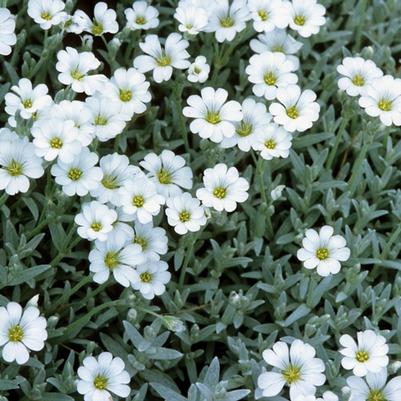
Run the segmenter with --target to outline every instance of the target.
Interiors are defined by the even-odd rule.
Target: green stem
[[[355,191],[361,177],[362,173],[362,166],[364,162],[369,148],[369,144],[365,142],[363,145],[361,150],[353,166],[352,173],[351,177],[349,181],[349,190],[351,194],[352,195]]]
[[[337,152],[338,148],[343,136],[346,127],[348,123],[350,118],[348,115],[344,115],[341,122],[336,138],[336,140],[333,147],[330,152],[329,156],[326,163],[326,167],[329,171],[330,170],[334,160],[337,156]]]

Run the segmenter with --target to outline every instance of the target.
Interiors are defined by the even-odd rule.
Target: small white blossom
[[[29,0],[27,13],[42,29],[47,30],[51,28],[52,26],[60,24],[64,20],[66,13],[63,11],[65,7],[65,3],[60,0]]]
[[[288,22],[287,8],[283,4],[283,0],[248,0],[248,7],[250,11],[252,20],[254,21],[253,24],[254,29],[258,32],[270,32],[277,28],[281,28],[282,29],[287,27],[289,20]]]
[[[262,158],[268,160],[279,157],[286,158],[289,156],[289,152],[292,145],[292,135],[286,131],[283,127],[280,127],[272,123],[267,126],[266,129],[257,132],[254,147],[255,150],[259,150]]]
[[[208,79],[210,71],[210,67],[205,56],[197,56],[195,60],[189,67],[187,73],[188,80],[191,82],[196,82],[203,83]]]
[[[1,27],[0,38],[0,55],[9,55],[12,50],[11,46],[15,45],[17,40],[15,33],[15,16],[11,14],[7,8],[0,8],[0,23]]]
[[[208,14],[205,9],[199,7],[195,7],[191,4],[188,5],[184,4],[180,4],[176,9],[174,17],[179,23],[178,27],[179,31],[187,33],[191,35],[196,35],[200,32],[204,31],[208,23]]]
[[[149,5],[147,1],[133,1],[132,8],[128,8],[124,10],[125,15],[127,20],[127,27],[132,30],[147,30],[155,28],[159,25],[159,18],[158,20],[159,13],[157,9],[153,6]]]

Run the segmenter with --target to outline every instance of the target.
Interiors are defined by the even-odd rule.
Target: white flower
[[[56,164],[53,165],[51,169],[51,173],[55,178],[57,184],[62,185],[62,189],[65,194],[69,196],[72,196],[76,194],[79,196],[83,196],[98,186],[103,177],[102,170],[98,167],[94,167],[98,161],[98,155],[89,151],[87,148],[82,148],[81,152],[69,163],[65,163],[58,159]]]
[[[134,67],[143,73],[153,70],[153,79],[158,83],[169,80],[172,76],[173,68],[180,69],[187,69],[191,63],[187,60],[190,55],[185,49],[189,46],[189,42],[183,38],[179,33],[171,33],[166,39],[164,47],[162,48],[158,35],[149,35],[145,37],[145,42],[139,43],[139,46],[146,55],[140,55],[134,59]]]
[[[337,274],[340,270],[341,266],[340,262],[348,260],[350,256],[350,249],[346,247],[346,241],[341,235],[333,235],[334,230],[331,226],[325,225],[319,231],[319,233],[313,229],[308,229],[305,233],[304,239],[302,240],[303,248],[299,249],[297,253],[297,258],[302,261],[305,268],[309,269],[313,269],[317,268],[317,273],[321,276],[325,277],[331,274]]]
[[[193,232],[199,231],[200,227],[206,224],[207,219],[205,215],[205,211],[204,207],[200,205],[200,201],[198,199],[194,198],[188,193],[184,193],[169,199],[166,202],[167,207],[165,211],[169,225],[171,225],[178,234],[182,235],[187,233],[188,231]]]
[[[85,18],[81,15],[85,13],[81,10],[76,10],[74,14],[72,15],[65,13],[63,17],[62,24],[63,29],[67,32],[76,34],[78,35],[82,33],[84,29],[85,19]]]
[[[323,373],[325,369],[324,362],[320,359],[315,357],[316,353],[315,349],[310,345],[297,339],[293,341],[290,347],[285,343],[280,341],[274,344],[272,348],[263,352],[263,358],[267,364],[273,366],[273,371],[262,373],[258,378],[258,386],[262,391],[263,397],[272,397],[278,395],[285,385],[289,386],[290,400],[295,401],[298,395],[315,395],[316,387],[324,384],[326,378]]]
[[[11,46],[15,45],[17,39],[15,33],[15,16],[11,14],[7,8],[0,8],[0,23],[1,27],[0,38],[0,55],[9,55],[11,52]]]
[[[93,10],[94,16],[93,22],[87,15],[87,14],[78,9],[75,13],[75,17],[80,19],[80,24],[84,31],[91,33],[96,36],[100,36],[106,33],[110,33],[114,34],[117,33],[119,28],[116,19],[117,16],[114,10],[108,8],[106,2],[97,2]]]
[[[120,188],[138,173],[139,168],[134,166],[129,165],[129,160],[127,156],[114,153],[101,157],[99,164],[103,173],[103,177],[99,185],[90,191],[91,195],[96,198],[99,202],[104,203],[109,202],[117,207],[120,203],[119,187]]]
[[[401,377],[399,376],[392,379],[387,383],[387,369],[383,368],[377,373],[367,373],[365,380],[356,376],[352,376],[347,379],[347,383],[351,391],[351,395],[348,401],[399,401],[401,398]]]
[[[147,30],[155,28],[159,25],[159,18],[158,20],[159,13],[157,9],[153,6],[149,5],[147,1],[134,1],[132,7],[124,10],[125,15],[127,20],[127,27],[132,30],[141,30],[139,29]]]
[[[46,108],[52,103],[52,99],[48,94],[48,87],[44,84],[40,84],[34,87],[32,86],[32,82],[26,78],[22,78],[18,81],[18,85],[13,85],[10,92],[5,95],[5,110],[9,115],[14,117],[18,111],[22,119],[32,119],[38,111]],[[11,118],[9,122],[11,126],[15,127],[16,125],[15,119]]]
[[[208,23],[208,14],[205,9],[199,7],[195,7],[192,5],[180,4],[175,11],[174,18],[180,23],[178,26],[179,31],[186,32],[191,35],[196,35],[200,32],[204,31]]]
[[[113,238],[114,239],[108,238],[105,242],[96,241],[94,250],[93,248],[88,257],[90,264],[89,268],[91,272],[95,273],[93,279],[97,283],[101,284],[107,281],[111,273],[116,281],[124,287],[128,287],[134,276],[133,274],[134,266],[144,263],[146,260],[141,251],[141,247],[138,245],[133,243],[129,244],[124,240]]]
[[[153,217],[159,213],[161,205],[164,204],[164,197],[158,194],[155,184],[148,177],[137,176],[130,180],[119,190],[120,198],[120,203],[124,212],[128,214],[135,215],[139,221],[144,224],[151,222]]]
[[[96,69],[100,66],[100,61],[96,58],[92,52],[84,52],[78,53],[78,51],[71,47],[67,47],[66,50],[60,50],[57,54],[57,58],[56,69],[59,73],[58,78],[61,83],[65,85],[70,85],[75,92],[80,93],[84,92],[88,95],[94,94],[96,90],[101,90],[107,80],[107,78],[102,74],[88,75],[89,72]]]
[[[74,100],[72,101],[64,100],[59,103],[52,106],[48,111],[46,120],[47,119],[57,115],[57,119],[65,121],[72,121],[76,130],[78,130],[78,136],[77,138],[80,142],[82,146],[86,146],[90,145],[94,137],[95,128],[91,123],[91,113],[85,102]]]
[[[249,184],[247,180],[239,176],[238,170],[234,167],[228,168],[226,164],[220,163],[212,168],[209,168],[204,171],[203,181],[204,187],[197,190],[196,194],[197,198],[201,200],[203,204],[208,207],[212,207],[218,211],[226,210],[227,212],[231,212],[235,210],[237,206],[237,203],[241,203],[247,200],[249,196],[247,192],[249,188]]]
[[[277,91],[276,98],[280,103],[275,102],[270,105],[269,110],[274,117],[274,122],[280,125],[283,125],[286,130],[290,132],[298,131],[302,132],[312,127],[313,123],[319,119],[320,106],[316,101],[316,94],[311,90],[304,90],[303,93],[298,85],[291,85],[285,88],[279,88]]]
[[[211,87],[206,87],[201,90],[201,96],[197,95],[191,95],[187,100],[188,106],[183,109],[184,116],[195,119],[190,124],[190,131],[197,134],[202,138],[209,139],[217,144],[222,141],[224,137],[232,137],[235,133],[235,127],[233,123],[236,121],[241,121],[243,117],[241,110],[241,105],[235,101],[230,101],[226,102],[229,93],[224,89],[220,88],[216,90]]]
[[[254,147],[255,150],[259,150],[262,158],[268,160],[279,157],[286,158],[289,156],[289,151],[292,145],[292,135],[287,132],[284,128],[272,123],[267,126],[266,129],[258,131],[255,142]]]
[[[339,399],[337,395],[330,391],[327,391],[323,393],[322,398],[317,398],[317,401],[339,401]]]
[[[42,159],[35,154],[35,149],[34,145],[26,140],[20,138],[9,130],[5,131],[2,130],[0,141],[0,190],[5,190],[7,194],[14,195],[19,192],[24,193],[28,191],[30,184],[29,178],[38,179],[44,174],[44,170],[42,166]]]
[[[285,88],[296,83],[298,79],[297,75],[292,72],[297,70],[296,69],[295,65],[282,53],[265,52],[265,53],[253,55],[249,60],[250,64],[246,67],[246,73],[249,75],[248,80],[254,84],[252,88],[254,94],[259,97],[264,97],[269,100],[275,99],[278,88]]]
[[[319,32],[321,26],[325,24],[326,20],[324,16],[326,11],[325,7],[317,2],[317,0],[292,0],[291,2],[287,2],[288,7],[289,23],[290,28],[297,31],[302,37],[308,37]]]
[[[99,355],[97,359],[92,356],[86,357],[83,361],[83,366],[80,366],[77,371],[79,379],[77,383],[77,391],[84,396],[84,401],[108,401],[114,398],[110,393],[113,393],[119,397],[126,398],[130,393],[130,388],[127,384],[131,381],[128,373],[125,369],[125,365],[122,359],[118,357],[113,358],[112,354],[108,352],[104,352]]]
[[[397,126],[401,126],[401,79],[393,77],[389,75],[384,76],[373,80],[366,88],[359,100],[359,105],[364,108],[368,115],[374,117],[379,117],[381,122],[388,127],[393,124]]]
[[[185,160],[183,157],[176,155],[171,150],[163,150],[161,154],[158,156],[154,153],[150,153],[145,156],[144,160],[140,162],[140,166],[147,171],[149,178],[153,181],[156,186],[158,193],[162,195],[165,199],[182,193],[182,188],[187,189],[191,189],[193,175],[190,167],[185,166]]]
[[[274,201],[280,198],[282,194],[283,190],[287,187],[284,185],[279,185],[273,189],[270,193],[271,199]]]
[[[187,73],[188,80],[191,82],[195,82],[204,83],[208,78],[210,70],[210,67],[205,56],[197,56],[195,60],[189,67]]]
[[[147,261],[156,261],[160,259],[160,255],[166,254],[168,249],[168,240],[166,232],[163,228],[157,227],[153,227],[152,223],[142,224],[136,221],[132,232],[132,242],[141,246],[142,252]]]
[[[254,20],[253,25],[254,29],[258,32],[270,32],[277,28],[286,28],[288,24],[287,8],[283,6],[282,0],[248,0],[248,7],[251,13],[251,18]]]
[[[337,65],[337,70],[343,77],[340,78],[338,82],[338,87],[343,90],[350,96],[359,96],[363,94],[367,86],[375,79],[383,76],[383,73],[372,60],[366,60],[361,57],[346,57],[338,67]]]
[[[126,125],[127,115],[121,113],[121,107],[120,103],[111,100],[107,97],[100,95],[98,96],[88,97],[85,102],[91,115],[91,123],[94,128],[94,135],[102,142],[104,142],[114,138],[122,132]]]
[[[246,98],[241,105],[243,116],[242,120],[234,124],[235,128],[235,135],[228,138],[225,137],[221,143],[222,148],[230,148],[236,146],[243,151],[246,152],[250,151],[251,147],[255,149],[256,138],[257,132],[263,132],[268,127],[271,120],[271,115],[267,112],[266,107],[263,103],[256,102],[251,98]]]
[[[134,277],[131,283],[133,289],[141,291],[142,296],[146,299],[153,299],[155,295],[160,296],[165,292],[165,285],[171,280],[171,275],[168,271],[168,264],[163,261],[155,261],[151,262],[148,262],[137,267],[134,273]]]
[[[146,107],[145,103],[149,103],[151,99],[151,95],[149,91],[150,83],[146,79],[145,75],[132,68],[127,69],[123,68],[119,68],[114,72],[113,76],[106,85],[104,91],[105,96],[120,104],[121,108],[121,112],[127,115],[127,119],[131,119],[134,113],[139,114],[146,111]]]
[[[74,221],[79,226],[77,230],[78,234],[83,238],[93,241],[93,240],[106,241],[109,233],[113,230],[113,224],[117,219],[117,213],[103,204],[97,201],[92,201],[83,204],[81,211],[77,216],[76,214]]]
[[[299,67],[299,60],[297,56],[294,56],[301,48],[303,45],[287,33],[286,30],[280,29],[275,29],[271,32],[268,32],[257,35],[257,39],[252,39],[250,42],[250,46],[253,51],[259,54],[266,52],[273,52],[284,53],[287,57],[288,60],[292,62],[297,71]]]
[[[29,0],[27,13],[42,29],[46,30],[50,29],[53,25],[57,25],[62,22],[65,16],[64,10],[65,6],[64,2],[60,0]]]
[[[33,143],[36,149],[35,150],[37,155],[44,158],[47,161],[52,161],[58,157],[62,162],[68,163],[72,161],[75,156],[80,153],[82,146],[78,139],[79,132],[75,127],[73,121],[65,121],[54,118],[53,119],[43,120],[35,122],[31,130],[32,135],[34,138]]]
[[[230,6],[229,0],[220,0],[215,2],[211,6],[209,17],[209,23],[204,31],[211,32],[215,32],[215,36],[218,42],[232,41],[238,32],[240,32],[246,28],[246,21],[250,19],[249,11],[246,4],[246,0],[234,0]]]
[[[10,302],[5,306],[0,307],[0,347],[3,346],[2,353],[3,359],[7,362],[15,362],[20,365],[25,364],[29,358],[29,350],[35,351],[39,351],[44,348],[44,343],[48,336],[46,330],[47,322],[45,318],[41,316],[38,308],[31,305],[27,305],[24,311],[17,302]]]
[[[341,335],[339,342],[344,348],[339,351],[343,356],[341,363],[345,369],[353,371],[354,375],[361,377],[366,375],[369,373],[379,373],[381,369],[387,367],[389,360],[387,355],[389,348],[384,337],[371,330],[366,330],[363,332],[357,332],[357,344],[355,341],[350,335]]]
[[[298,395],[300,396],[296,396],[295,401],[317,401],[316,397],[314,396],[316,395]]]

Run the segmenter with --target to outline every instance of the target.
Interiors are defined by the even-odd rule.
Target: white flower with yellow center
[[[1,28],[0,37],[0,55],[9,55],[12,49],[11,46],[15,45],[17,39],[15,33],[15,16],[11,14],[7,8],[0,8],[0,24]]]
[[[112,274],[115,280],[124,287],[129,287],[130,282],[133,278],[133,271],[135,266],[145,263],[146,260],[141,251],[141,247],[137,244],[129,243],[122,238],[108,238],[105,242],[96,241],[95,248],[90,251],[88,258],[90,263],[89,270],[94,273],[93,279],[95,282],[101,284],[105,282],[109,279],[110,274]]]
[[[305,236],[302,242],[303,248],[299,249],[297,253],[297,258],[302,261],[305,268],[310,269],[317,269],[317,273],[321,276],[325,277],[331,274],[337,274],[341,268],[340,262],[343,262],[349,259],[350,255],[350,249],[346,247],[346,241],[341,235],[333,235],[334,230],[331,226],[325,225],[318,232],[313,229],[309,229],[305,232]]]
[[[192,188],[192,184],[193,174],[191,168],[185,165],[185,159],[182,157],[169,150],[163,150],[159,156],[154,153],[150,153],[145,156],[144,160],[139,163],[141,167],[148,172],[148,176],[156,186],[158,193],[166,199],[181,194],[183,188],[188,190]]]
[[[103,352],[96,358],[92,356],[86,357],[83,361],[83,366],[80,366],[77,371],[79,380],[77,382],[77,391],[84,396],[84,401],[107,401],[115,399],[112,394],[124,398],[128,397],[131,391],[128,385],[130,381],[130,377],[128,373],[125,369],[125,365],[122,359],[118,357],[113,358],[112,354],[108,352]]]
[[[364,379],[356,376],[352,376],[347,379],[347,384],[351,391],[351,395],[348,401],[397,401],[401,400],[401,377],[399,376],[394,378],[387,382],[387,369],[383,368],[377,373],[368,373]]]
[[[146,55],[137,56],[134,60],[134,67],[143,73],[150,71],[153,71],[153,79],[158,83],[170,80],[173,72],[173,68],[180,69],[185,69],[190,66],[190,62],[187,60],[190,55],[185,49],[189,46],[189,42],[183,38],[181,34],[173,32],[166,38],[164,47],[162,47],[158,35],[147,35],[144,42],[139,43],[140,48]]]
[[[63,11],[65,7],[65,3],[61,0],[28,0],[28,6],[27,13],[42,29],[47,30],[51,28],[52,26],[60,24],[64,20],[66,13]]]
[[[326,12],[325,7],[317,2],[317,0],[294,0],[285,3],[288,5],[289,27],[292,29],[297,31],[301,36],[306,38],[318,33],[321,26],[325,24],[326,20],[324,16]]]
[[[363,332],[357,332],[357,342],[348,334],[341,336],[339,341],[343,348],[339,351],[343,356],[341,363],[344,369],[352,370],[354,374],[359,377],[365,376],[369,373],[379,373],[382,368],[386,368],[389,362],[389,359],[387,355],[389,348],[384,337],[371,330],[366,330]]]
[[[187,77],[190,82],[197,82],[201,83],[205,82],[208,78],[209,77],[210,67],[205,56],[197,56],[193,63],[189,66],[187,73]]]
[[[326,379],[324,373],[325,367],[322,360],[315,357],[316,353],[315,349],[310,345],[300,340],[296,339],[292,343],[290,347],[284,342],[280,341],[274,344],[272,348],[263,352],[263,358],[267,364],[273,367],[272,371],[262,373],[258,378],[258,386],[264,397],[273,397],[279,394],[285,385],[289,387],[290,400],[295,401],[300,394],[304,396],[315,395],[316,387],[323,385]]]
[[[401,79],[388,75],[379,78],[373,79],[359,99],[359,105],[364,108],[366,113],[370,116],[379,118],[382,123],[387,126],[394,125],[401,126]]]
[[[231,212],[235,210],[237,206],[237,203],[241,203],[247,200],[248,198],[249,183],[245,178],[239,177],[239,171],[234,167],[228,168],[226,164],[220,163],[212,168],[209,168],[204,171],[203,180],[204,187],[197,190],[196,196],[202,203],[205,207],[212,207],[218,211],[224,211]]]
[[[20,365],[25,364],[29,358],[29,351],[39,351],[44,348],[44,343],[48,337],[46,329],[47,323],[45,318],[41,316],[38,308],[28,304],[24,311],[17,302],[10,302],[5,306],[0,307],[0,347],[3,347],[2,352],[2,356],[5,361],[10,363],[14,361]]]
[[[287,9],[283,4],[283,0],[248,0],[247,4],[249,9],[251,13],[251,17],[253,20],[253,28],[258,32],[270,32],[277,28],[286,28],[288,24],[288,20]]]
[[[205,9],[200,7],[196,7],[191,4],[179,4],[174,14],[174,18],[179,22],[178,28],[180,32],[185,32],[191,35],[196,35],[200,32],[204,31],[208,23],[208,14]]]
[[[90,241],[97,240],[102,241],[106,241],[109,233],[113,230],[113,225],[117,219],[117,213],[103,204],[97,201],[92,201],[83,204],[80,213],[76,215],[74,221],[79,226],[77,230],[78,233],[81,237]]]
[[[127,20],[127,27],[132,30],[147,30],[155,28],[159,25],[159,18],[158,20],[159,13],[157,9],[149,4],[147,1],[134,1],[131,8],[127,8],[124,10],[125,16]]]
[[[208,139],[216,143],[220,143],[224,137],[231,137],[235,135],[235,128],[234,123],[242,120],[243,116],[240,103],[236,101],[227,101],[228,93],[225,89],[220,88],[216,90],[211,87],[206,87],[201,90],[201,96],[197,95],[191,95],[187,100],[188,106],[184,107],[183,112],[184,116],[194,119],[190,124],[190,128],[191,132],[198,134],[201,138]]]
[[[312,127],[313,123],[319,119],[320,106],[316,101],[316,93],[307,89],[301,92],[300,86],[295,85],[291,85],[284,88],[279,88],[277,91],[276,97],[279,102],[272,103],[269,108],[270,113],[274,116],[274,121],[275,123],[283,126],[287,131],[292,132],[297,131],[302,132]]]
[[[346,92],[350,96],[359,96],[363,94],[369,84],[375,79],[383,76],[383,73],[372,60],[366,60],[361,57],[345,57],[340,65],[337,66],[337,70],[342,76],[338,82],[338,87]]]
[[[194,198],[188,193],[185,193],[168,199],[166,203],[167,207],[165,211],[169,225],[171,225],[178,234],[182,235],[187,233],[188,231],[193,232],[199,231],[201,226],[205,225],[207,220],[204,207],[200,205],[200,201],[198,199]]]
[[[137,267],[134,272],[134,277],[131,283],[132,288],[139,291],[145,299],[152,299],[156,296],[162,295],[165,291],[165,285],[171,280],[171,275],[168,271],[168,264],[163,261],[154,261],[152,262],[147,262]]]
[[[258,132],[255,139],[254,149],[260,151],[260,154],[263,159],[268,160],[279,157],[286,158],[289,156],[289,152],[292,145],[292,135],[286,131],[283,127],[280,127],[273,123],[271,123],[265,129]]]
[[[265,52],[265,53],[253,55],[250,59],[249,64],[245,70],[248,75],[249,82],[253,83],[252,92],[259,97],[264,97],[269,100],[276,98],[278,88],[284,88],[297,83],[298,79],[297,75],[293,73],[296,69],[296,66],[282,53]]]

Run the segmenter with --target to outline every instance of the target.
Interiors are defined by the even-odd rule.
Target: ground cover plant
[[[401,81],[399,77],[401,2],[394,0],[204,0],[122,1],[1,0],[0,5],[1,102],[0,171],[1,248],[0,253],[0,400],[43,401],[158,401],[401,401],[401,223],[401,142]]]

